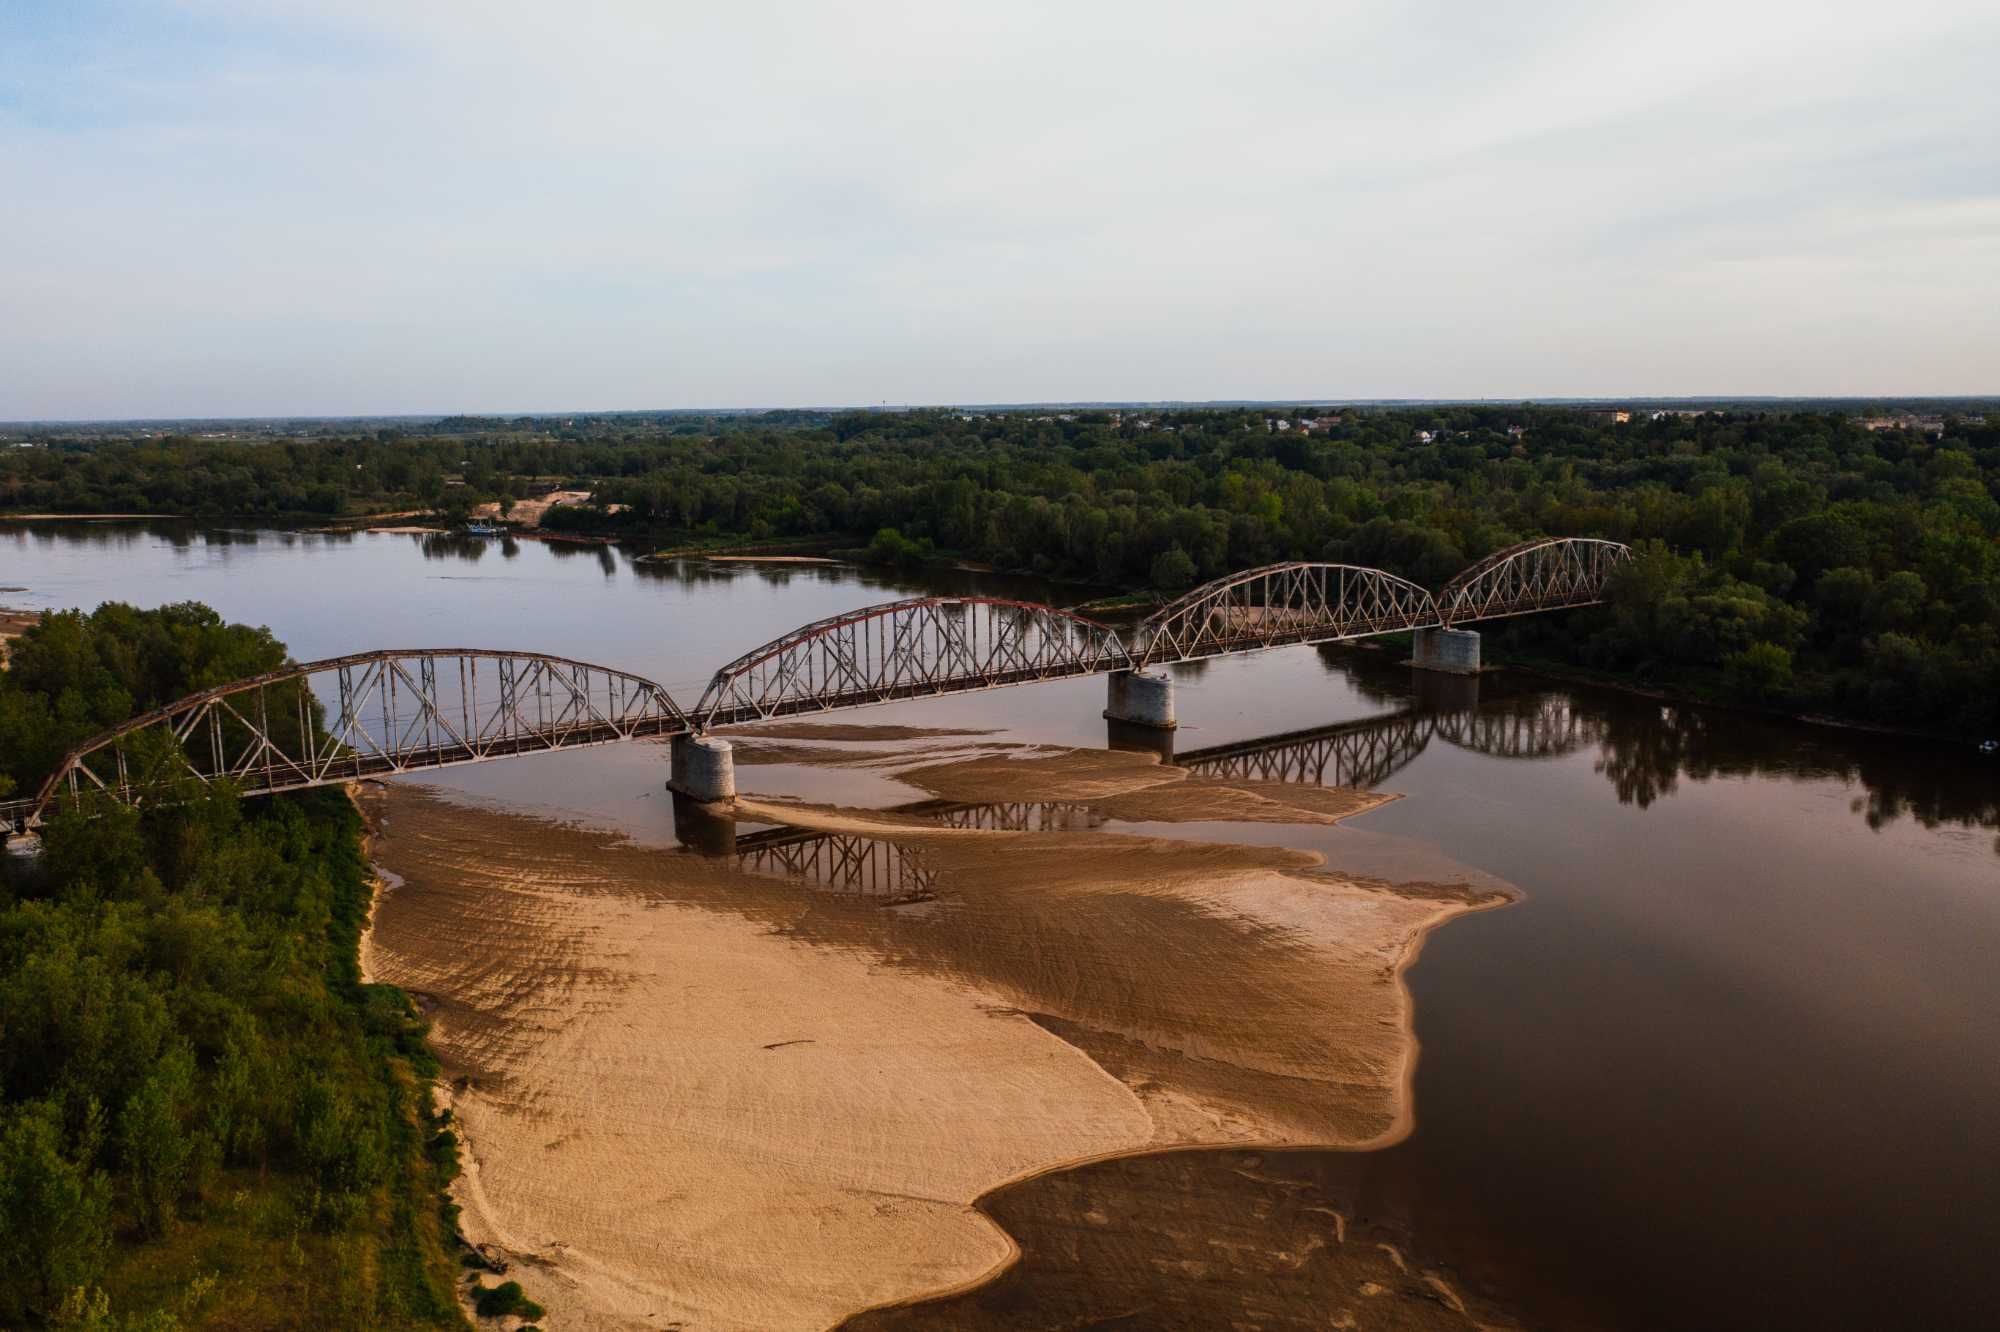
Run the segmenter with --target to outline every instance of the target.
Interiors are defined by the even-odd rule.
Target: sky
[[[1414,0],[795,3],[652,0],[0,0],[0,420],[1038,401],[2000,392],[2000,10],[1992,1]]]

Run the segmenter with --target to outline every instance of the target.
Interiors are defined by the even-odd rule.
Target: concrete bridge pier
[[[681,734],[671,740],[671,773],[667,786],[670,791],[699,803],[733,802],[736,795],[733,768],[733,747],[728,741],[711,737]]]
[[[1140,671],[1117,671],[1108,676],[1108,700],[1103,716],[1110,721],[1168,731],[1176,727],[1172,678],[1164,673],[1153,674]]]
[[[1412,664],[1420,669],[1460,674],[1476,674],[1481,668],[1480,635],[1475,631],[1440,628],[1421,628],[1414,631]]]

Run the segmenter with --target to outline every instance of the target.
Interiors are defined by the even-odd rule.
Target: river
[[[1180,753],[1353,724],[1333,739],[1261,751],[1330,780],[1349,772],[1401,798],[1340,825],[1125,821],[1120,830],[1156,837],[1256,842],[1323,853],[1329,866],[1393,879],[1459,869],[1517,887],[1519,902],[1455,919],[1433,932],[1407,976],[1422,1052],[1414,1082],[1415,1132],[1380,1152],[1266,1152],[1247,1173],[1226,1151],[1089,1165],[1002,1190],[989,1207],[1022,1245],[1023,1260],[996,1282],[947,1302],[871,1317],[885,1326],[1001,1326],[1029,1307],[1070,1324],[1113,1315],[1132,1294],[1131,1251],[1064,1242],[1054,1221],[1088,1197],[1144,1198],[1149,1227],[1178,1206],[1193,1226],[1270,1224],[1223,1217],[1248,1174],[1281,1191],[1315,1190],[1405,1236],[1531,1327],[1965,1326],[1995,1317],[1986,1273],[2000,1230],[2000,763],[1917,742],[1655,701],[1509,673],[1423,686],[1381,651],[1294,648],[1176,668]],[[0,604],[30,609],[203,600],[231,619],[267,625],[303,660],[384,647],[488,647],[548,651],[649,675],[690,705],[716,665],[805,621],[917,591],[973,591],[1072,602],[1084,594],[994,575],[890,576],[845,566],[635,562],[617,549],[384,534],[322,535],[158,524],[0,524],[0,587]],[[423,780],[455,797],[559,815],[663,847],[677,840],[660,748],[633,744],[452,770]],[[889,706],[838,719],[989,732],[1008,742],[1103,748],[1103,683],[1092,678]],[[923,796],[870,771],[772,763],[738,771],[756,793],[880,807]]]

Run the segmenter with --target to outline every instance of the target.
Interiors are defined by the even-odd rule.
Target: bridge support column
[[[733,751],[730,742],[716,738],[684,734],[675,736],[671,743],[671,772],[667,789],[698,803],[732,802],[736,794],[733,770]]]
[[[1108,701],[1103,716],[1110,721],[1171,731],[1176,727],[1172,679],[1164,673],[1155,674],[1133,671],[1118,671],[1108,676]]]
[[[1476,674],[1481,668],[1480,635],[1475,631],[1440,628],[1420,628],[1415,631],[1412,664],[1421,669],[1460,674]]]

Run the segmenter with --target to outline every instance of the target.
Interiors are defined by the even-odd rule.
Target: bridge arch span
[[[1600,602],[1612,570],[1633,557],[1628,545],[1596,538],[1559,537],[1530,540],[1499,550],[1465,569],[1441,590],[1436,599],[1439,623],[1447,628],[1457,622],[1490,619]]]
[[[1128,669],[1135,664],[1117,632],[1077,613],[1040,604],[1000,598],[928,596],[875,605],[815,621],[738,657],[717,671],[694,711],[702,730],[734,723]]]
[[[661,685],[624,671],[540,653],[463,648],[382,650],[299,664],[197,693],[137,717],[72,749],[45,781],[21,822],[34,825],[59,802],[99,791],[130,805],[184,783],[231,782],[241,794],[262,794],[521,754],[686,733],[688,718]]]
[[[1437,622],[1433,596],[1419,585],[1379,569],[1335,563],[1288,562],[1251,569],[1203,584],[1158,610],[1141,625],[1136,636],[1142,661],[1150,665],[1290,644],[1366,636],[1414,629]]]

